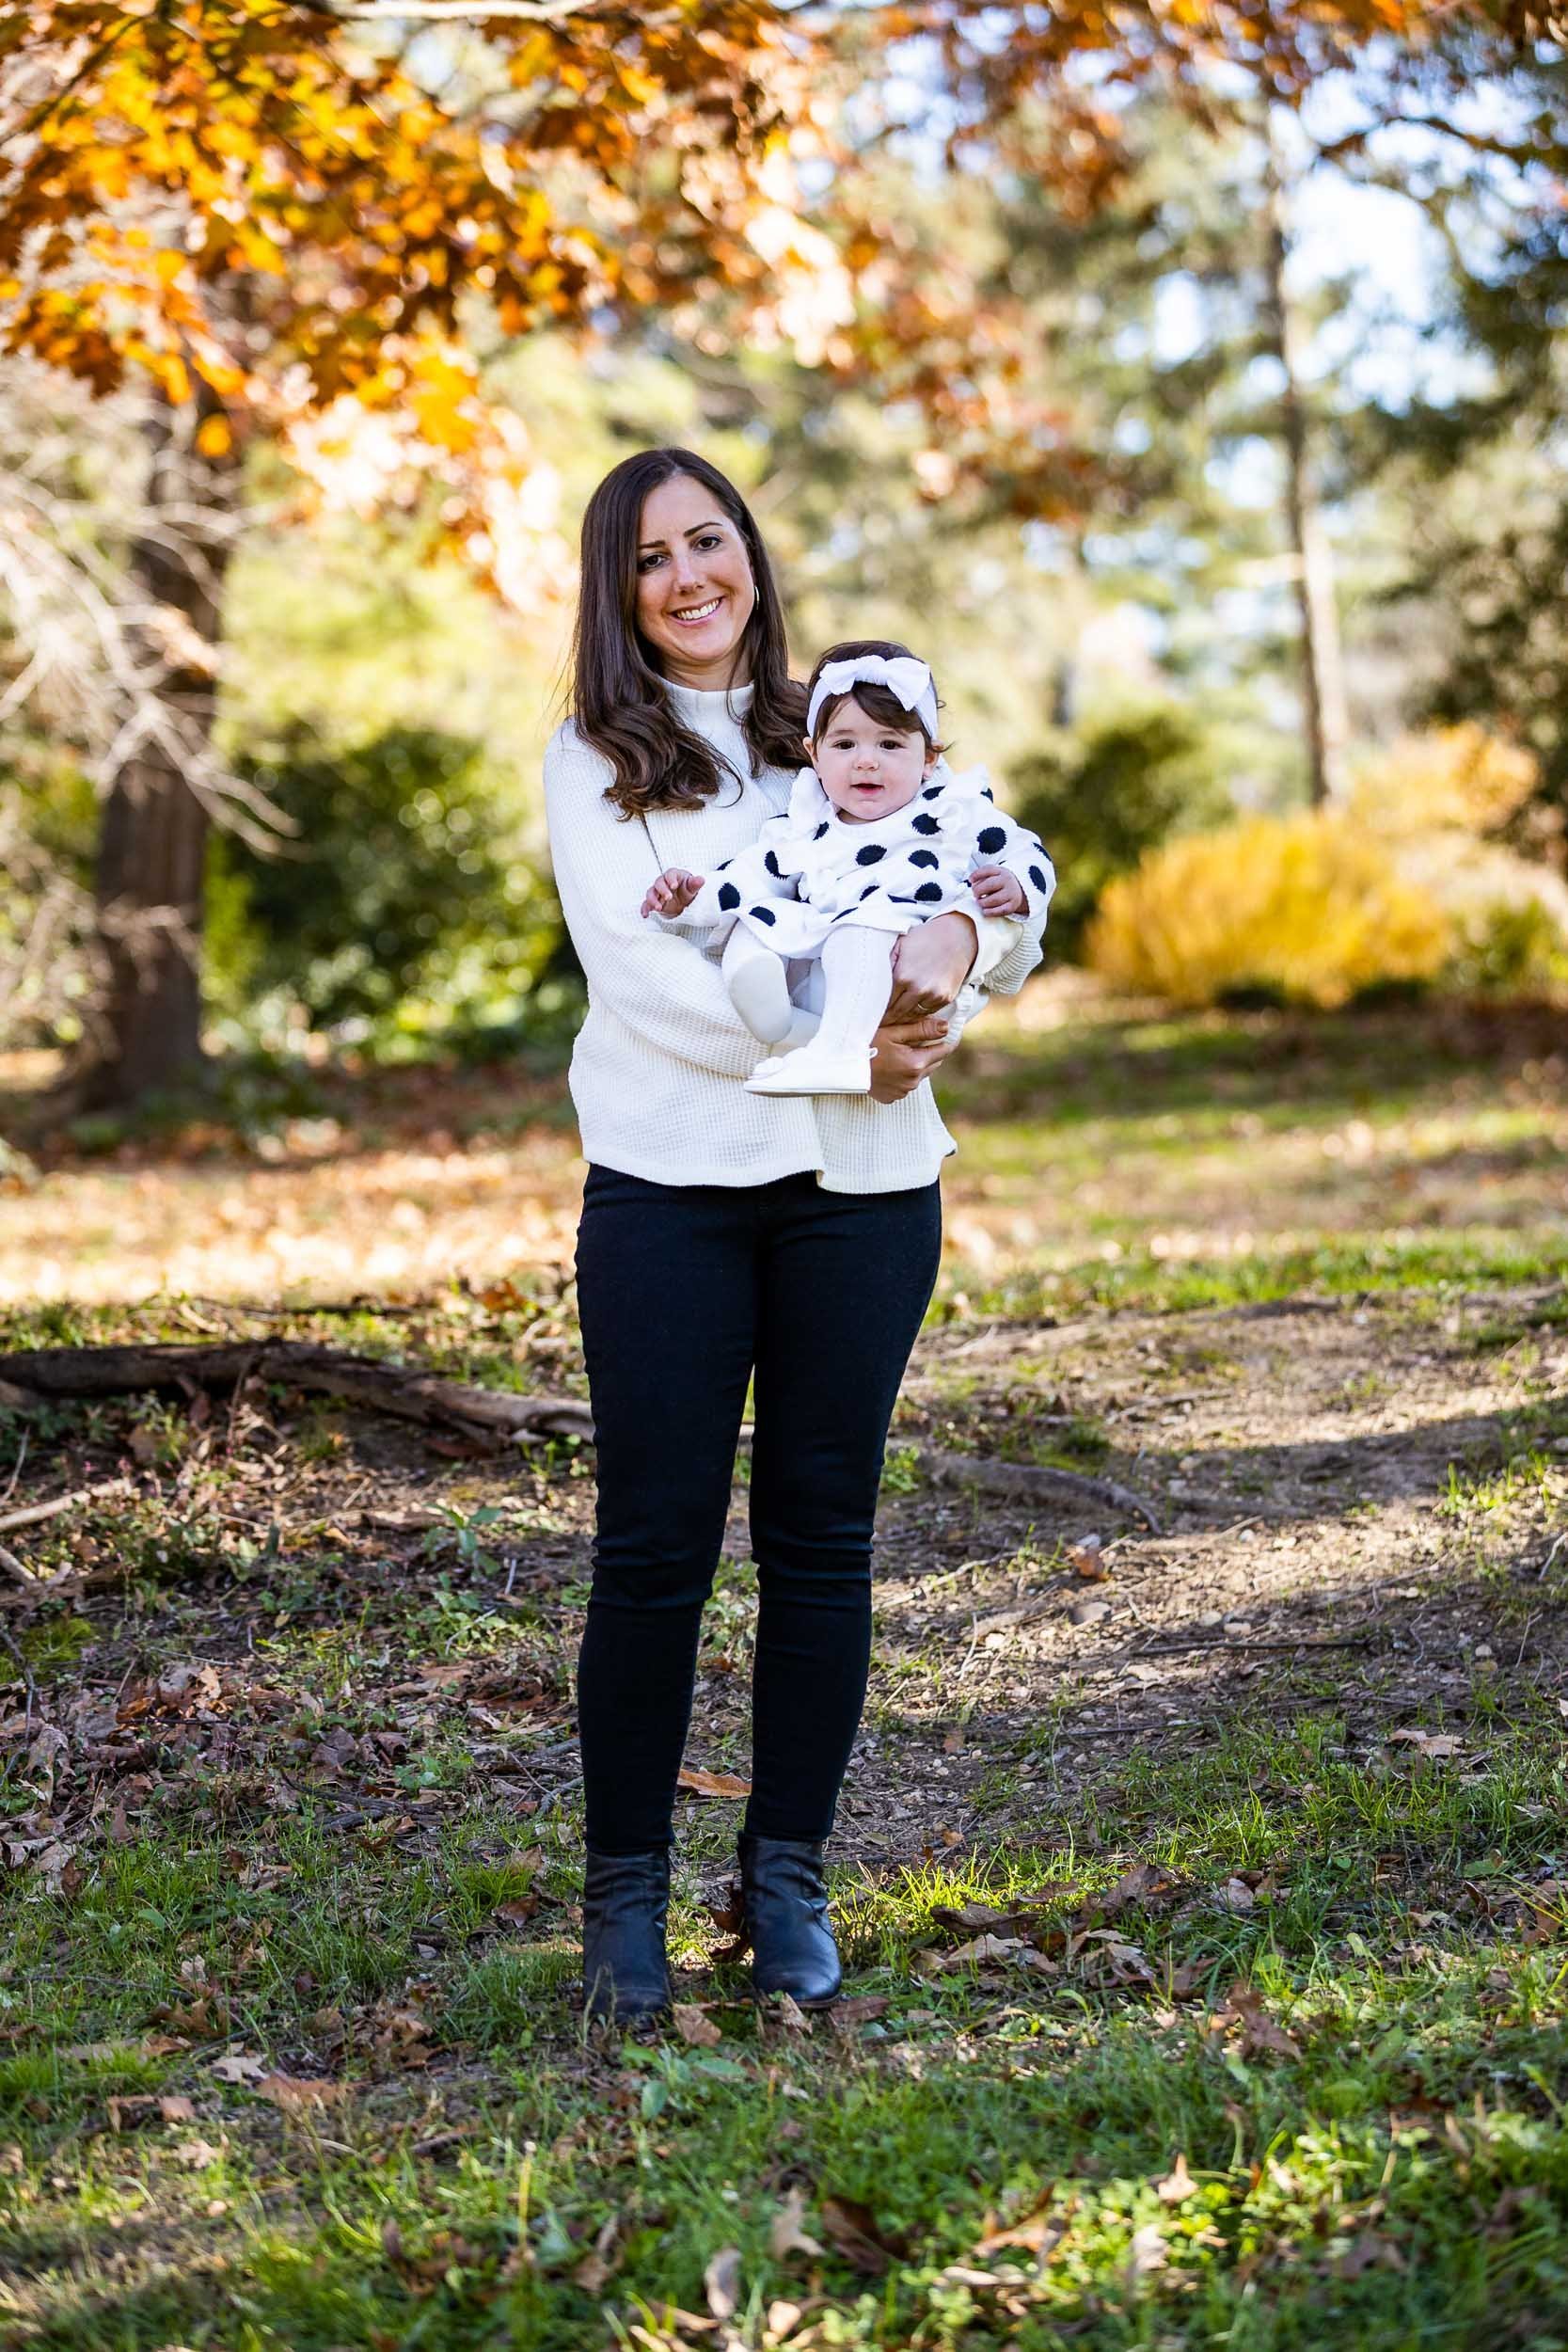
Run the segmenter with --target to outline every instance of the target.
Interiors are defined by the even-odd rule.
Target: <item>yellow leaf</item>
[[[210,416],[201,422],[195,437],[196,446],[199,453],[208,457],[218,457],[228,454],[233,446],[232,431],[227,419],[221,416]]]

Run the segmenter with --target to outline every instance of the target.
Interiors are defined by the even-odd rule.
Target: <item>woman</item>
[[[935,1280],[940,1248],[938,1167],[951,1146],[925,1080],[951,1046],[944,1019],[971,977],[1010,992],[1039,959],[1037,941],[1021,923],[944,913],[900,941],[894,993],[878,1041],[873,1097],[761,1099],[741,1084],[765,1052],[731,1007],[718,963],[693,940],[642,923],[638,909],[651,879],[672,864],[711,872],[785,805],[804,731],[804,693],[789,677],[781,604],[756,523],[733,485],[700,456],[668,448],[627,458],[600,483],[584,517],[573,712],[545,759],[546,801],[558,888],[591,999],[570,1073],[589,1169],[577,1256],[579,1309],[597,1442],[598,1510],[594,1581],[578,1675],[585,1794],[584,1991],[589,2015],[632,2022],[669,2003],[665,1939],[673,1801],[693,1690],[701,1612],[720,1556],[748,1382],[755,1382],[750,1533],[760,1582],[753,1692],[753,1784],[739,1844],[745,1920],[757,1987],[815,2007],[832,2001],[842,1979],[827,1910],[822,1854],[863,1701],[870,1649],[870,1544],[885,1438],[897,1388]]]

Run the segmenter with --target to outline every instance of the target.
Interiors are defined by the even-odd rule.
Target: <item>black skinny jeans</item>
[[[750,1521],[760,1592],[753,1692],[753,1785],[745,1825],[757,1836],[815,1841],[828,1836],[863,1701],[871,1644],[870,1548],[886,1435],[900,1379],[936,1279],[942,1231],[939,1184],[877,1196],[827,1192],[807,1173],[751,1187],[671,1186],[591,1168],[577,1254],[579,1311],[596,1434],[598,1501],[594,1573],[578,1677],[589,1846],[613,1855],[666,1846],[691,1704],[701,1616],[721,1552],[748,1381],[755,1375]]]

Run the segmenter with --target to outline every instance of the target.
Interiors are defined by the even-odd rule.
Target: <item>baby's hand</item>
[[[703,887],[704,877],[684,869],[669,868],[659,875],[648,890],[640,911],[643,919],[652,915],[675,916],[686,911]]]
[[[970,877],[972,892],[977,905],[986,914],[1006,915],[1023,914],[1027,909],[1027,897],[1022,884],[1009,869],[999,866],[985,866],[974,868]]]

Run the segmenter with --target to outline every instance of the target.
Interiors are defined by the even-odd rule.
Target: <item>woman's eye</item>
[[[640,559],[638,568],[640,573],[648,571],[664,560],[662,554],[653,553]]]
[[[704,534],[694,545],[701,549],[715,548],[722,544],[721,537],[718,532]]]

